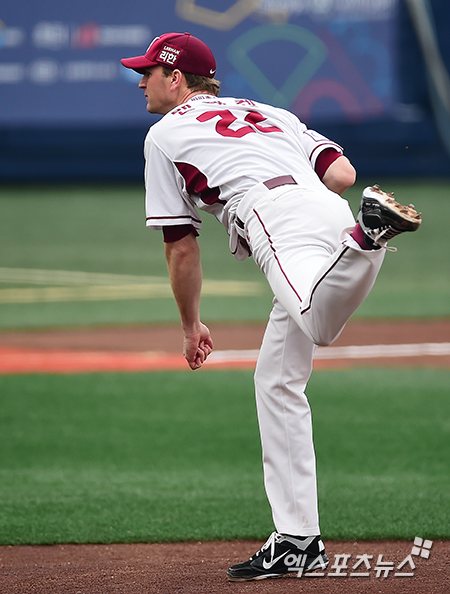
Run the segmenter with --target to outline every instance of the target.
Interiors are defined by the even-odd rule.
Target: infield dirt
[[[123,371],[139,371],[165,369],[189,369],[182,356],[182,333],[177,325],[153,326],[128,326],[58,329],[10,332],[0,332],[0,373],[66,372]],[[450,342],[450,319],[428,321],[351,321],[333,346],[361,345],[444,344],[448,346]],[[316,368],[346,368],[358,366],[421,367],[450,367],[450,354],[435,355],[431,354],[392,356],[392,351],[389,356],[379,355],[375,358],[333,358],[315,361]],[[263,324],[210,324],[215,351],[240,350],[258,350],[265,329]],[[254,360],[239,365],[253,368]]]

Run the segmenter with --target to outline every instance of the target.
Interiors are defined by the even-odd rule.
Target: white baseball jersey
[[[340,146],[306,127],[297,117],[288,111],[245,99],[219,98],[209,95],[196,95],[186,103],[176,108],[151,127],[145,141],[146,226],[159,229],[165,226],[192,224],[198,230],[202,226],[197,209],[211,213],[225,226],[230,236],[234,233],[234,213],[241,197],[257,183],[282,175],[291,174],[300,177],[303,188],[324,188],[314,170],[317,157],[325,149],[331,147],[342,154]]]

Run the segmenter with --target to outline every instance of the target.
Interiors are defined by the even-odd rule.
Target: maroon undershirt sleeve
[[[317,158],[315,165],[315,170],[319,178],[322,180],[329,166],[337,159],[343,155],[339,152],[332,148],[327,148],[321,152]]]
[[[165,243],[169,243],[177,241],[188,235],[191,231],[196,237],[200,235],[199,234],[194,226],[188,224],[184,225],[164,226],[163,229],[163,238]]]

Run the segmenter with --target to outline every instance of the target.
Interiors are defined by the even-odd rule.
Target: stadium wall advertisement
[[[240,96],[277,105],[295,112],[304,122],[342,144],[361,175],[447,175],[450,171],[450,160],[438,130],[443,127],[434,117],[428,82],[430,78],[410,9],[415,0],[202,0],[130,0],[126,3],[85,0],[69,3],[51,0],[42,3],[4,1],[0,10],[0,181],[71,179],[139,180],[142,176],[142,142],[147,128],[157,120],[146,112],[142,94],[136,87],[141,76],[120,66],[120,58],[141,54],[156,35],[170,31],[188,31],[204,40],[215,51],[222,96]],[[450,55],[450,43],[445,47],[445,26],[450,20],[450,9],[425,1],[444,66]]]

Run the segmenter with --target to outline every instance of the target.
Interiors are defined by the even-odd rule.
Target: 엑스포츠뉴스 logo
[[[289,554],[284,557],[284,563],[288,568],[288,572],[294,572],[299,577],[317,578],[324,577],[332,578],[337,577],[341,578],[348,577],[355,579],[361,578],[366,579],[372,576],[376,579],[399,578],[413,578],[416,567],[415,561],[421,558],[426,560],[430,558],[433,541],[416,536],[410,551],[405,551],[406,555],[400,562],[386,559],[384,554],[368,554],[338,553],[334,553],[334,563],[330,562],[327,573],[324,572],[328,565],[320,554],[313,563],[307,567],[307,554]]]

